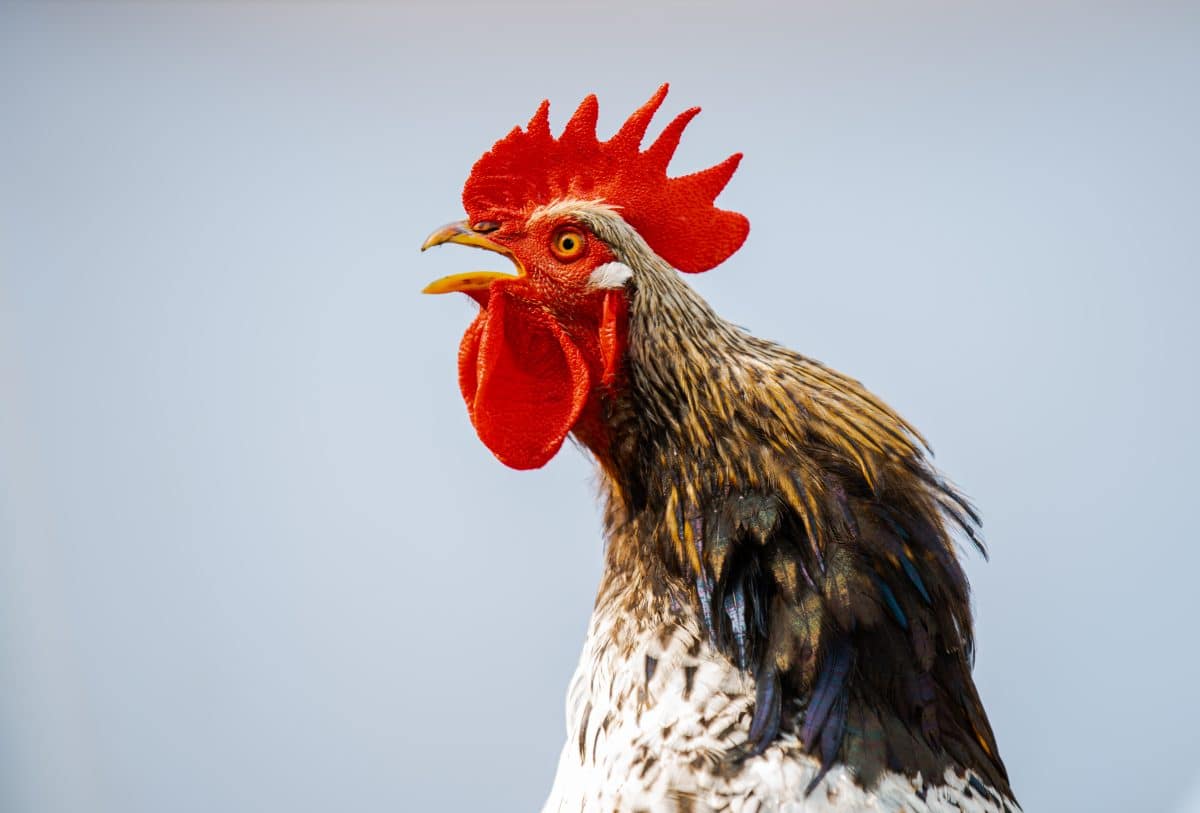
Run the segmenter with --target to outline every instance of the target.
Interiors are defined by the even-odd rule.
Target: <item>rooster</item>
[[[605,566],[580,663],[567,693],[567,738],[544,812],[1017,811],[1017,805],[971,673],[973,643],[968,584],[953,542],[960,533],[981,547],[974,508],[931,465],[922,435],[858,382],[793,351],[752,336],[721,318],[680,276],[712,269],[738,250],[750,231],[747,218],[713,204],[739,165],[740,153],[695,174],[669,178],[667,166],[697,107],[679,114],[644,151],[643,138],[668,89],[665,84],[605,142],[596,138],[597,99],[587,96],[556,139],[543,101],[526,128],[515,127],[476,162],[462,192],[467,218],[433,232],[422,248],[452,243],[487,249],[511,260],[516,274],[481,270],[442,278],[425,287],[426,293],[464,292],[482,306],[460,342],[458,381],[477,435],[501,462],[518,470],[541,467],[572,437],[596,459],[604,504]]]

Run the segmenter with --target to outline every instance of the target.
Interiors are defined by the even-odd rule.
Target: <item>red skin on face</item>
[[[598,399],[618,385],[624,348],[627,306],[623,290],[597,290],[588,286],[592,271],[614,259],[601,241],[585,237],[581,253],[565,262],[550,250],[555,237],[568,223],[538,223],[527,231],[505,234],[502,228],[488,236],[511,250],[526,272],[520,277],[491,284],[480,312],[460,344],[459,367],[460,386],[472,420],[482,440],[502,462],[516,469],[538,468],[546,463],[558,450],[571,430],[600,456],[606,446]]]

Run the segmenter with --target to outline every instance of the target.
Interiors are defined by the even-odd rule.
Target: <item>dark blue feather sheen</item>
[[[805,749],[811,752],[817,744],[818,737],[823,731],[838,700],[844,693],[853,658],[853,650],[847,638],[839,638],[831,643],[821,667],[812,695],[809,699],[799,737]],[[844,724],[844,716],[839,724]]]
[[[932,605],[932,600],[919,573],[914,565],[907,555],[901,555],[899,558],[901,565],[910,580],[918,590],[927,605]]]
[[[823,728],[820,740],[821,760],[821,768],[805,789],[805,795],[811,794],[832,767],[840,747],[845,730],[848,707],[848,693],[844,690],[839,692]]]
[[[943,531],[931,523],[929,519],[918,514],[911,514],[906,517],[908,523],[910,543],[913,547],[927,552],[931,550],[944,569],[947,580],[946,587],[950,589],[957,598],[964,603],[968,601],[969,591],[965,573],[952,548],[941,541]]]
[[[886,606],[893,617],[902,628],[907,630],[909,625],[907,617],[899,604],[895,595],[889,585],[877,576],[872,577],[878,588]]]
[[[755,756],[762,754],[775,738],[780,728],[782,705],[782,693],[774,660],[768,659],[756,677],[756,704],[749,731],[747,744],[751,746],[750,755]]]
[[[940,562],[951,572],[959,566],[953,553],[937,541],[937,534],[935,529],[928,527],[926,523],[914,517],[909,517],[910,521],[919,527],[912,529],[907,528],[898,521],[893,510],[884,505],[876,504],[873,507],[875,515],[882,519],[899,539],[905,543],[916,544],[920,547],[931,549]],[[926,538],[934,540],[934,544],[926,545],[921,543]]]
[[[906,532],[889,517],[885,513],[880,513],[881,517],[892,531],[895,536],[882,533],[877,536],[878,541],[882,543],[887,551],[898,561],[901,568],[917,590],[927,605],[932,605],[932,599],[919,572],[916,567],[904,542],[907,538]]]
[[[737,649],[737,658],[739,667],[744,670],[748,664],[746,602],[742,584],[738,583],[726,595],[723,602],[725,614],[729,620]]]
[[[968,774],[968,784],[981,795],[993,803],[1000,801],[998,797],[977,777],[973,774]],[[1007,805],[1004,806],[1007,810]]]
[[[892,513],[886,506],[878,505],[874,507],[876,514],[886,522],[894,533],[902,540],[906,542],[910,539],[909,533],[893,518]]]

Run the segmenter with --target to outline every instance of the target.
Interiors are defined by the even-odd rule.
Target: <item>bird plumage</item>
[[[581,370],[547,413],[573,399],[569,433],[598,459],[605,502],[606,564],[583,656],[568,696],[568,736],[546,811],[587,811],[1015,810],[1008,778],[970,672],[973,645],[967,581],[955,552],[954,532],[978,542],[976,512],[930,465],[924,442],[914,429],[857,382],[776,344],[753,337],[717,316],[636,226],[617,189],[597,198],[596,184],[560,183],[552,201],[537,200],[521,211],[520,235],[536,231],[542,221],[567,225],[600,247],[578,292],[545,300],[523,290],[525,275],[550,274],[559,287],[566,274],[553,265],[522,269],[510,295],[538,305],[536,320],[553,319],[552,340],[524,344],[503,369],[557,370],[558,352]],[[460,378],[478,428],[482,381],[494,374],[476,349]],[[521,430],[497,436],[490,426],[481,436],[500,455],[526,459]],[[596,121],[587,101],[563,135],[589,143],[578,131]],[[473,212],[489,224],[512,217],[513,189],[506,187],[505,210]],[[500,318],[496,290],[488,290],[480,320]],[[649,116],[614,137],[641,139]],[[661,104],[662,90],[634,118]],[[718,255],[703,244],[701,266]],[[531,127],[541,139],[542,108]],[[514,418],[538,422],[535,411]]]

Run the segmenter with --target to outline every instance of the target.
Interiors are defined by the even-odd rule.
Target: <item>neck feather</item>
[[[972,776],[1011,799],[1007,777],[970,674],[972,639],[967,580],[956,556],[952,527],[976,541],[977,517],[967,502],[929,464],[918,433],[859,383],[781,346],[751,337],[722,319],[671,269],[637,241],[617,245],[619,258],[636,271],[630,285],[629,341],[624,385],[596,402],[606,446],[601,455],[608,541],[605,583],[635,581],[660,595],[684,595],[691,601],[714,645],[757,680],[757,705],[747,750],[760,751],[782,732],[793,732],[828,766],[849,762],[868,787],[887,769],[922,775],[931,786],[950,769]],[[602,585],[601,601],[613,594]]]

